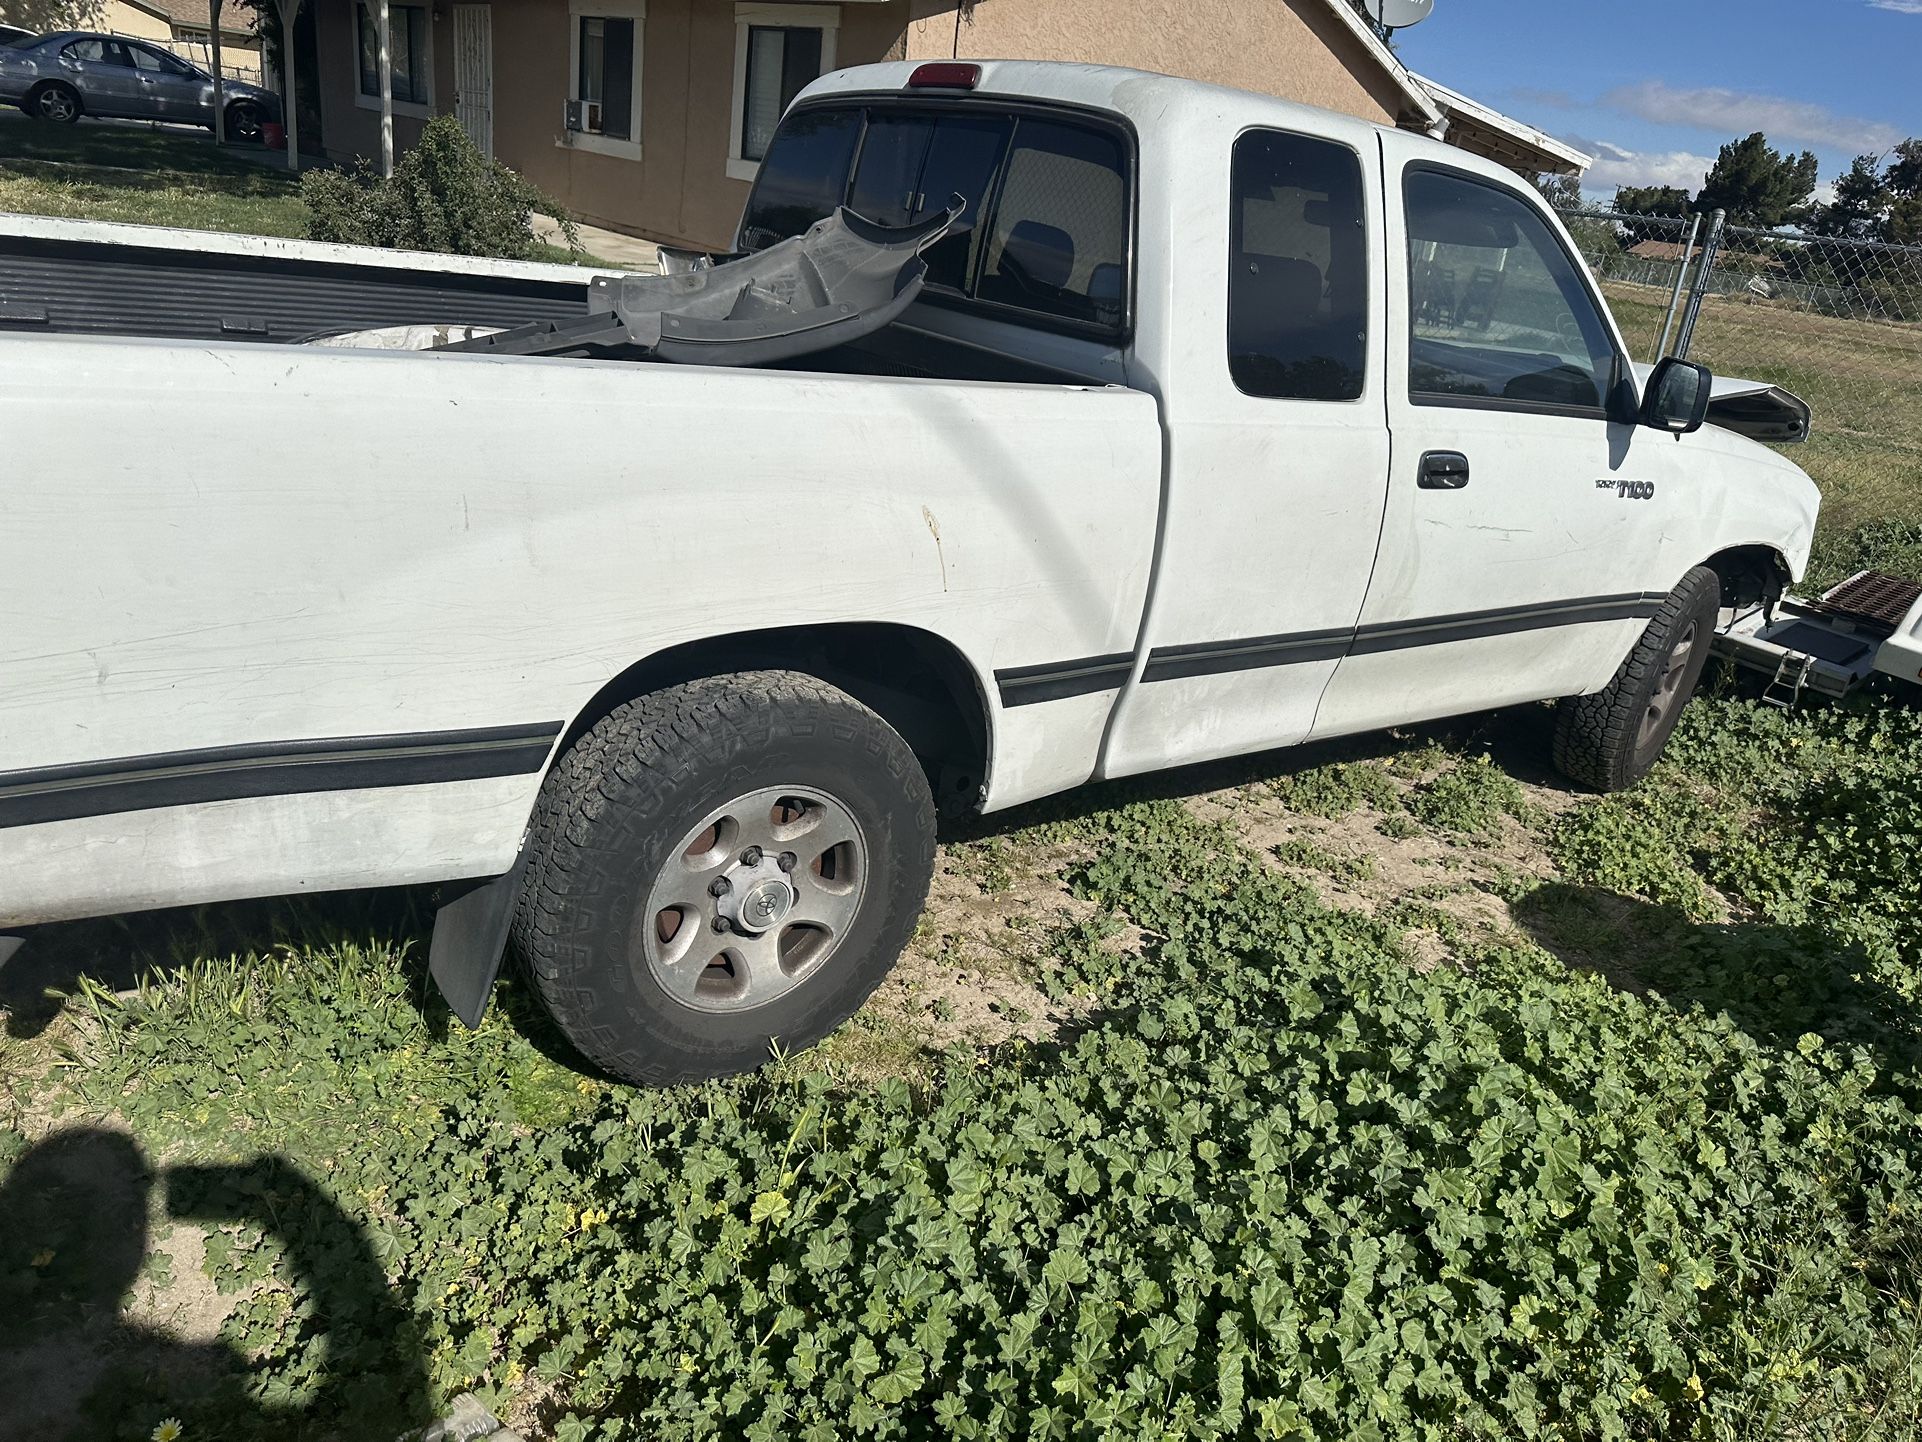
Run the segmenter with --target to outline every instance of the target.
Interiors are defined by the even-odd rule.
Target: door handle
[[[1443,490],[1458,490],[1466,487],[1470,478],[1470,468],[1467,456],[1455,451],[1430,451],[1421,456],[1417,486],[1422,489]]]

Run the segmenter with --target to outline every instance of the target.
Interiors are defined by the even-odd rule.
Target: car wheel
[[[517,944],[535,988],[560,1030],[586,1058],[619,1078],[655,1085],[703,1080],[751,1070],[782,1050],[811,1046],[853,1014],[894,966],[925,904],[933,864],[935,813],[928,782],[907,744],[881,716],[828,684],[796,672],[759,672],[694,681],[626,703],[588,730],[563,754],[544,783],[530,840],[534,854],[516,922]]]
[[[1706,665],[1719,617],[1721,596],[1719,576],[1706,566],[1692,569],[1659,610],[1608,686],[1594,695],[1568,698],[1559,703],[1554,744],[1554,764],[1567,778],[1604,793],[1627,789],[1645,776],[1658,760]]]
[[[27,107],[28,113],[40,119],[56,123],[76,123],[82,113],[82,105],[78,93],[71,87],[63,83],[54,82],[41,85],[30,94]]]
[[[260,108],[251,102],[239,101],[228,106],[226,112],[225,136],[228,140],[246,143],[257,143],[262,139],[263,127]]]

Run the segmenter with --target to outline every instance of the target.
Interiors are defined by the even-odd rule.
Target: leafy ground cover
[[[617,1437],[1911,1437],[1922,1422],[1920,952],[1922,718],[1907,709],[1786,715],[1729,696],[1697,705],[1653,782],[1624,798],[1577,800],[1540,783],[1536,718],[1317,758],[1081,797],[947,843],[935,909],[900,977],[831,1045],[737,1083],[652,1094],[579,1076],[511,986],[479,1034],[450,1027],[421,976],[417,896],[213,910],[174,918],[173,944],[191,963],[121,995],[90,986],[58,1017],[22,1016],[4,1059],[12,1097],[0,1198],[0,1341],[56,1347],[110,1405],[72,1404],[91,1436],[137,1436],[177,1414],[195,1437],[389,1433],[467,1387],[534,1435]],[[95,923],[42,939],[77,956],[134,950],[134,937]],[[118,1218],[133,1254],[103,1259],[96,1239]]]

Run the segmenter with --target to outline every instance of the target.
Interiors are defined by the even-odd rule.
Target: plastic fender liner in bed
[[[876,225],[843,208],[800,235],[758,252],[672,275],[598,277],[589,289],[590,316],[571,322],[542,322],[457,341],[437,349],[504,355],[564,354],[613,349],[635,351],[653,360],[712,366],[762,367],[839,346],[872,334],[896,320],[919,296],[929,270],[922,253],[958,223],[966,203],[958,196],[945,212],[913,227],[892,228]]]

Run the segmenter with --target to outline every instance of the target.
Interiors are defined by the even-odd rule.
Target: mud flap
[[[484,1016],[503,961],[513,917],[531,854],[525,848],[510,873],[489,880],[451,884],[447,891],[452,895],[437,908],[430,945],[429,971],[450,1008],[468,1029],[477,1028]]]

